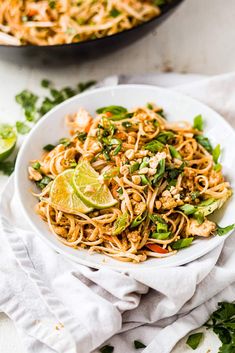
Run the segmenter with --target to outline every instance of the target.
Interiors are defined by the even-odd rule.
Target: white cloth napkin
[[[208,316],[216,307],[217,302],[223,300],[231,301],[235,299],[235,239],[232,235],[226,242],[205,256],[185,266],[144,271],[118,272],[107,269],[96,270],[74,263],[50,248],[33,233],[21,213],[20,205],[14,194],[14,175],[9,180],[2,194],[0,208],[1,231],[0,236],[0,307],[15,323],[29,353],[76,353],[89,353],[107,342],[115,346],[115,353],[134,353],[133,341],[139,339],[147,345],[143,353],[169,353],[179,339],[192,330],[200,326],[207,320]],[[196,76],[164,74],[155,74],[136,77],[111,77],[102,82],[102,85],[125,83],[147,83],[165,86],[171,86],[208,104],[230,121],[235,115],[235,73],[211,78],[203,78]]]

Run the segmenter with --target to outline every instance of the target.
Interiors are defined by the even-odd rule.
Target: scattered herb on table
[[[211,328],[214,332],[219,338],[222,344],[220,348],[218,353],[231,353],[235,352],[235,304],[233,303],[221,302],[217,304],[219,308],[214,312],[213,312],[208,321],[205,325],[207,328]]]
[[[135,339],[134,344],[135,349],[141,349],[146,347],[146,345],[141,342],[142,341],[136,340]]]
[[[221,345],[219,349],[218,353],[235,353],[235,303],[221,302],[218,305],[218,309],[212,313],[209,319],[205,324],[208,329],[212,329],[221,341]],[[199,332],[200,333],[191,334],[188,338],[186,343],[194,350],[198,347],[202,340],[204,335],[203,333]]]
[[[69,87],[65,87],[59,90],[55,88],[52,82],[44,78],[41,82],[41,86],[46,89],[49,90],[49,94],[41,100],[40,100],[38,96],[29,90],[24,90],[16,95],[15,99],[17,103],[21,106],[25,117],[25,121],[17,121],[14,127],[10,126],[11,130],[14,129],[18,134],[23,135],[27,135],[33,126],[41,117],[43,115],[62,102],[75,95],[81,93],[86,90],[92,86],[97,82],[95,80],[80,83],[74,88]],[[0,162],[0,172],[1,172],[9,176],[14,170],[15,161],[8,161]],[[56,146],[50,145],[44,146],[44,150],[49,151]],[[65,145],[68,143],[68,139],[64,138],[59,142]],[[82,140],[85,136],[81,136]]]
[[[10,176],[14,170],[15,164],[15,160],[13,161],[6,161],[0,162],[0,171],[5,175],[6,175]]]
[[[194,350],[197,349],[203,338],[204,334],[202,332],[198,332],[198,333],[191,334],[188,338],[186,344]]]
[[[102,353],[112,353],[114,351],[114,347],[110,345],[106,345],[102,347],[102,349],[101,347],[99,351]]]

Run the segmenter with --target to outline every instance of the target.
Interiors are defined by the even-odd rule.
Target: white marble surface
[[[235,10],[235,0],[224,1],[220,0],[186,0],[173,16],[166,21],[162,26],[144,38],[128,47],[102,58],[94,58],[88,61],[80,61],[78,57],[75,65],[55,65],[47,61],[38,66],[34,59],[28,66],[21,62],[16,63],[11,56],[4,60],[0,55],[0,122],[13,122],[21,117],[21,112],[14,102],[14,94],[25,88],[38,90],[38,85],[41,79],[47,77],[59,85],[74,85],[79,81],[91,79],[99,79],[108,75],[125,73],[130,74],[152,72],[157,70],[168,71],[172,70],[185,73],[190,72],[202,74],[218,74],[235,70],[235,30],[234,26]],[[26,353],[13,324],[4,314],[0,314],[0,351],[6,353]],[[217,338],[211,333],[207,333],[203,343],[196,353],[205,353],[210,349],[210,353],[217,353],[219,345]],[[192,351],[185,346],[185,340],[182,340],[174,349],[173,353],[188,353]],[[6,177],[0,176],[0,188],[5,183]]]

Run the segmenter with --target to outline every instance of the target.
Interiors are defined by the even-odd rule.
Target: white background
[[[157,71],[175,71],[183,73],[194,73],[211,75],[223,73],[235,70],[235,27],[234,23],[235,13],[235,0],[186,0],[173,16],[168,19],[161,27],[154,31],[146,37],[126,48],[101,58],[94,58],[82,61],[79,57],[75,58],[73,65],[53,63],[47,60],[37,64],[39,60],[33,59],[27,66],[23,61],[15,62],[13,55],[2,59],[0,50],[0,122],[13,122],[21,118],[21,112],[14,102],[14,95],[25,88],[35,90],[39,93],[44,93],[38,88],[41,78],[47,78],[53,81],[58,85],[74,85],[78,82],[93,79],[100,79],[106,76],[116,74],[133,74]],[[6,353],[26,353],[19,339],[13,324],[4,314],[0,314],[0,351]],[[218,353],[219,342],[213,334],[207,333],[203,343],[196,353],[206,353],[210,348],[212,353]],[[188,353],[193,351],[185,346],[185,340],[181,340],[172,353]],[[0,176],[0,187],[4,184],[6,177]]]

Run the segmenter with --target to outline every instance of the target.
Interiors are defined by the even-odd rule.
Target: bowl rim
[[[45,114],[29,133],[22,145],[19,152],[16,162],[14,178],[14,182],[16,195],[21,204],[21,209],[32,230],[34,230],[39,237],[49,246],[67,258],[76,262],[93,268],[100,269],[105,267],[119,271],[143,271],[151,269],[166,268],[181,266],[196,260],[209,253],[222,244],[233,231],[222,237],[207,238],[214,240],[208,250],[206,246],[201,248],[196,254],[192,254],[188,256],[185,262],[179,261],[174,264],[157,264],[157,261],[153,264],[143,267],[139,264],[135,264],[135,266],[129,266],[125,263],[122,263],[126,265],[121,266],[110,264],[105,264],[91,261],[78,257],[74,254],[66,251],[67,245],[55,243],[42,234],[35,223],[31,220],[30,215],[27,211],[24,204],[23,195],[20,189],[19,181],[20,177],[19,177],[21,165],[21,160],[23,157],[29,140],[34,133],[50,116],[58,111],[63,107],[67,105],[69,106],[71,102],[75,101],[80,97],[93,95],[99,92],[103,92],[115,90],[130,89],[156,89],[174,94],[176,96],[198,104],[205,108],[216,116],[218,120],[227,126],[227,127],[235,137],[235,131],[231,126],[221,115],[205,104],[191,97],[175,91],[165,88],[159,87],[155,85],[131,84],[120,84],[122,85],[104,87],[92,89],[77,95],[63,102]]]
[[[2,48],[8,48],[12,49],[14,48],[18,50],[41,48],[43,49],[47,48],[77,48],[85,46],[94,43],[99,43],[109,38],[111,39],[120,37],[121,36],[125,33],[129,33],[136,30],[140,28],[143,28],[155,21],[159,20],[174,9],[184,1],[185,0],[175,0],[173,4],[168,4],[163,6],[161,14],[158,16],[156,16],[149,20],[129,29],[113,34],[109,36],[106,36],[94,39],[91,39],[79,42],[62,44],[48,45],[41,45],[41,46],[33,44],[21,45],[12,45],[0,44],[0,51],[1,49]]]

